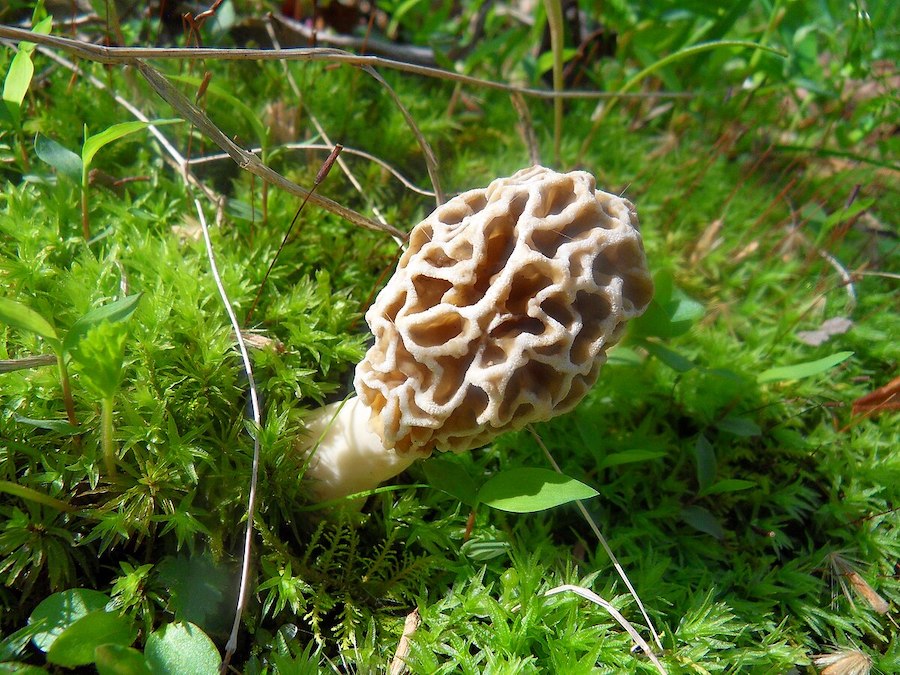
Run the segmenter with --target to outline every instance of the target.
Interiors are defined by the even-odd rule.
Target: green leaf
[[[438,458],[434,458],[423,463],[423,469],[430,485],[434,488],[442,491],[457,499],[464,504],[474,507],[477,503],[477,488],[474,482],[460,463]]]
[[[680,354],[661,345],[654,343],[644,341],[643,345],[651,355],[657,358],[666,365],[677,372],[682,373],[692,370],[696,365]]]
[[[176,619],[190,622],[204,627],[208,630],[228,627],[218,624],[210,627],[209,622],[228,615],[223,603],[223,588],[227,588],[230,576],[228,570],[218,565],[207,555],[198,555],[191,557],[166,558],[157,566],[157,580],[169,590],[168,610],[175,613]]]
[[[80,340],[93,328],[104,322],[118,323],[127,320],[134,312],[143,294],[137,293],[93,309],[88,312],[76,321],[69,330],[63,342],[63,351],[68,352],[75,348]]]
[[[210,638],[196,625],[186,622],[167,624],[151,634],[147,639],[144,652],[151,671],[155,673],[177,673],[181,675],[216,675],[221,661],[220,655]]]
[[[482,562],[509,554],[511,547],[509,543],[500,541],[475,541],[471,540],[464,543],[460,548],[460,552],[468,558],[474,561]]]
[[[714,448],[707,438],[701,434],[697,439],[694,450],[698,484],[701,492],[711,485],[714,481],[717,470],[717,463]]]
[[[118,644],[104,644],[95,648],[94,659],[99,675],[151,675],[152,673],[143,654],[134,648]]]
[[[643,360],[641,356],[634,350],[626,347],[617,346],[608,353],[607,365],[612,366],[636,366],[641,364]]]
[[[855,352],[843,351],[818,360],[769,369],[762,372],[757,377],[758,383],[801,379],[813,376],[826,371],[840,364],[852,356]]]
[[[755,487],[756,483],[752,481],[737,479],[724,479],[713,484],[699,493],[701,497],[715,494],[719,494],[744,490]]]
[[[18,51],[13,58],[5,79],[2,97],[11,113],[18,119],[19,110],[33,78],[34,67],[31,57],[36,45],[32,42],[23,41],[18,44]],[[35,25],[32,32],[40,34],[48,34],[50,30],[52,19],[48,16]]]
[[[698,506],[690,506],[682,509],[681,514],[682,519],[688,524],[700,531],[710,535],[720,540],[724,539],[725,532],[718,520],[715,516],[706,509]]]
[[[11,661],[19,657],[25,649],[29,641],[33,639],[35,635],[42,632],[44,627],[44,620],[30,624],[4,637],[0,643],[0,662]]]
[[[87,333],[75,346],[70,353],[73,362],[78,368],[82,383],[95,395],[102,399],[110,399],[115,395],[121,380],[127,334],[125,327],[120,323],[103,322],[90,328]]]
[[[633,322],[632,333],[635,337],[651,337],[672,338],[687,332],[693,324],[705,315],[705,308],[699,303],[689,298],[682,292],[675,288],[671,273],[667,271],[663,271],[654,276],[655,293],[653,299],[644,314]]]
[[[109,644],[128,646],[136,639],[137,632],[130,619],[117,614],[101,610],[88,613],[63,631],[52,644],[47,653],[48,662],[67,667],[73,667],[93,663],[95,649],[99,646]]]
[[[762,431],[758,424],[748,418],[736,417],[726,417],[715,424],[719,430],[727,432],[740,437],[752,437],[761,435]]]
[[[71,425],[68,421],[59,419],[49,420],[43,420],[30,418],[17,415],[14,418],[16,422],[37,428],[43,429],[64,435],[74,435],[84,431],[78,427]]]
[[[607,468],[624,464],[642,462],[660,458],[667,454],[663,451],[656,451],[640,449],[633,449],[619,452],[612,453],[604,457],[600,464],[600,468]]]
[[[63,501],[57,499],[32,488],[27,487],[11,481],[0,480],[0,492],[12,495],[21,499],[45,505],[58,510],[66,512],[72,512],[77,510],[76,508]]]
[[[47,651],[62,632],[82,617],[94,611],[103,609],[110,601],[109,596],[96,590],[76,588],[53,594],[44,599],[33,611],[29,618],[29,624],[35,624],[41,621],[42,631],[34,636],[33,641],[35,647],[42,651]]]
[[[15,673],[15,675],[47,675],[48,671],[40,667],[20,662],[9,661],[7,662],[0,662],[0,673]]]
[[[591,498],[600,494],[593,488],[572,478],[547,469],[533,468],[519,468],[499,473],[487,481],[479,490],[478,499],[489,507],[504,511],[519,513],[527,513],[545,510],[573,501]]]
[[[13,58],[4,83],[3,94],[3,99],[14,118],[18,120],[19,110],[32,80],[34,69],[30,52],[20,49]]]
[[[37,134],[34,141],[35,152],[40,159],[54,168],[61,174],[80,181],[83,167],[81,158],[75,153],[55,141],[40,134]]]
[[[116,124],[86,139],[82,148],[81,158],[85,171],[90,165],[95,155],[102,147],[126,136],[142,130],[152,125],[157,126],[182,121],[175,119],[159,120],[149,122],[133,121]]]
[[[59,340],[56,332],[52,324],[35,311],[20,303],[4,298],[0,298],[0,322],[15,328],[35,333],[44,338],[53,345],[55,352],[59,347]]]

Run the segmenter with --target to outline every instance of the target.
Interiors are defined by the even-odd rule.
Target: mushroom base
[[[419,453],[412,452],[401,455],[391,449],[386,449],[379,435],[372,431],[369,424],[370,410],[359,398],[353,397],[344,402],[332,403],[314,412],[306,421],[308,433],[306,452],[312,455],[305,475],[312,480],[314,495],[321,502],[372,489],[387,480],[400,474],[417,459],[423,458]]]

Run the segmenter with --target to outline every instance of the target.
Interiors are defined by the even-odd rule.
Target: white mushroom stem
[[[400,474],[422,455],[415,452],[400,455],[392,449],[385,448],[380,437],[370,429],[370,410],[360,399],[354,396],[348,400],[327,405],[313,413],[306,421],[310,458],[310,462],[305,475],[310,479],[317,500],[325,501],[376,488],[381,483]]]

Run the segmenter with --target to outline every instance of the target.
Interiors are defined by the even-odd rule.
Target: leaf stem
[[[105,464],[108,476],[116,476],[116,471],[115,463],[116,455],[113,439],[113,406],[114,402],[113,397],[107,397],[102,400],[101,407],[101,440]]]
[[[67,369],[65,365],[65,359],[63,353],[57,353],[57,362],[59,370],[62,393],[68,421],[73,426],[78,426],[78,422],[75,413],[74,401],[72,395]]]
[[[551,48],[553,56],[553,85],[555,94],[564,90],[563,65],[564,31],[562,9],[560,0],[545,0],[545,4],[551,41]],[[561,160],[561,143],[563,116],[563,99],[557,96],[554,100],[554,162],[559,167]]]

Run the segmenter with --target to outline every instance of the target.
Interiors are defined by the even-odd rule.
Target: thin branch
[[[104,64],[131,64],[136,59],[175,59],[181,61],[210,60],[244,60],[267,61],[280,60],[341,63],[357,66],[382,67],[465,84],[546,99],[562,98],[567,99],[621,99],[626,98],[653,99],[694,98],[695,94],[687,92],[643,92],[553,91],[520,87],[499,82],[463,75],[455,72],[372,56],[361,56],[337,49],[323,48],[296,48],[277,51],[269,49],[162,48],[109,47],[56,36],[36,34],[29,31],[9,26],[0,25],[0,37],[16,41],[23,40],[57,48],[82,58]]]
[[[133,60],[131,64],[136,67],[151,87],[180,114],[223,150],[242,168],[289,193],[300,197],[359,226],[375,231],[386,232],[392,236],[405,239],[406,235],[394,227],[376,222],[323,196],[313,193],[288,179],[261,162],[259,158],[236,144],[209,119],[205,112],[198,108],[176,88],[158,71],[141,60]]]

